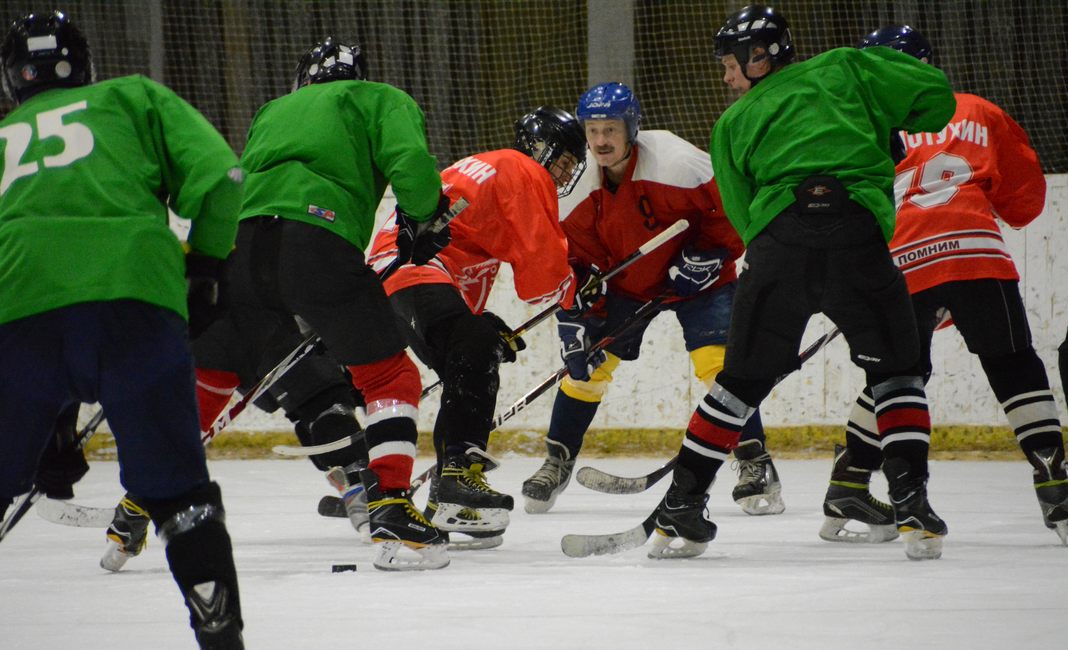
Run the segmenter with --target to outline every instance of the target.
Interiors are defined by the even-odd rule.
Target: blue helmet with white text
[[[874,31],[862,38],[857,47],[861,49],[878,46],[886,46],[910,55],[926,63],[933,63],[933,50],[927,39],[918,31],[907,25],[895,25],[883,27]]]
[[[577,110],[577,116],[580,122],[584,124],[586,120],[601,120],[618,119],[623,121],[627,129],[628,142],[633,143],[638,133],[641,119],[641,111],[639,102],[631,89],[623,83],[617,82],[609,82],[594,86],[585,92],[579,99]]]

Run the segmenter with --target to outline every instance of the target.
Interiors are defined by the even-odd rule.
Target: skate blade
[[[378,569],[385,571],[413,571],[442,569],[449,565],[450,561],[448,555],[447,544],[424,545],[392,540],[381,541],[375,540],[376,554],[373,560],[373,565]]]
[[[826,541],[852,543],[882,543],[897,539],[899,534],[894,525],[874,525],[855,522],[861,525],[867,526],[868,530],[859,531],[848,529],[847,524],[851,521],[856,521],[846,518],[826,517],[824,523],[819,532],[819,537]]]
[[[554,493],[548,501],[543,501],[524,495],[524,509],[527,514],[543,514],[549,511],[554,505],[556,500],[556,496]]]
[[[487,531],[504,530],[510,522],[508,510],[496,508],[472,509],[459,504],[439,503],[432,520],[433,525],[441,530],[450,532]],[[467,510],[477,513],[477,518],[461,516],[461,512]]]
[[[942,552],[943,536],[933,534],[926,531],[905,526],[898,529],[905,543],[905,554],[911,560],[925,560],[940,559]]]
[[[450,535],[450,540],[448,545],[449,551],[457,551],[461,552],[465,551],[482,550],[495,548],[503,545],[503,535],[472,537],[465,536],[460,538],[455,535]],[[460,532],[456,535],[464,535],[464,533]]]
[[[708,542],[695,542],[684,538],[667,536],[657,528],[653,540],[653,544],[648,554],[649,559],[682,559],[696,557],[704,553],[708,546]]]
[[[107,548],[100,560],[100,567],[111,572],[119,572],[128,560],[133,556],[127,553],[122,549],[121,545],[109,539]]]
[[[785,505],[781,495],[781,484],[771,484],[765,494],[754,495],[737,499],[736,502],[742,509],[747,514],[755,516],[781,514],[785,509]]]
[[[1061,540],[1063,545],[1068,546],[1068,520],[1064,521],[1055,522],[1053,530]]]

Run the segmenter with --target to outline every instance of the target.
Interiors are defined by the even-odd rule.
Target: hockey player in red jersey
[[[1068,485],[1062,431],[1044,365],[1035,352],[1019,287],[1019,274],[1003,240],[999,220],[1016,229],[1030,224],[1043,210],[1046,185],[1039,162],[1024,130],[1000,108],[979,96],[956,92],[957,110],[948,126],[939,133],[901,134],[904,156],[896,165],[895,193],[897,224],[890,246],[896,264],[904,272],[919,328],[925,375],[930,378],[932,334],[949,315],[970,351],[977,355],[1021,448],[1034,469],[1034,484],[1045,524],[1068,545]],[[872,498],[867,486],[872,472],[882,461],[871,392],[866,390],[855,402],[847,429],[847,447],[838,451],[823,508],[827,518],[819,536],[830,541],[882,541],[893,537],[893,508]],[[890,26],[875,31],[862,40],[859,47],[888,46],[931,64],[932,48],[922,34],[907,26]],[[869,525],[869,531],[852,531],[844,527],[850,519]]]
[[[722,367],[736,279],[734,264],[744,247],[724,215],[708,155],[668,131],[640,131],[641,106],[631,89],[618,81],[594,85],[579,98],[577,113],[597,167],[580,180],[577,190],[560,203],[572,259],[587,267],[610,268],[647,240],[684,218],[691,224],[687,232],[664,245],[611,280],[604,304],[582,318],[561,317],[558,327],[563,357],[570,370],[557,392],[546,442],[547,456],[542,467],[523,484],[526,512],[546,513],[569,482],[584,436],[621,361],[637,360],[648,320],[590,358],[588,347],[623,323],[645,302],[665,292],[671,293],[663,307],[676,313],[697,378],[708,385]],[[764,447],[763,429],[758,415],[751,419],[736,453],[740,468],[740,480],[733,497],[749,514],[776,514],[783,511],[778,475]]]
[[[484,474],[497,464],[486,452],[499,386],[499,363],[514,361],[523,344],[500,318],[484,310],[501,263],[512,265],[516,295],[528,304],[583,309],[597,294],[597,282],[590,282],[590,298],[575,294],[578,281],[568,262],[567,242],[559,224],[557,197],[570,192],[585,168],[585,140],[578,122],[568,112],[544,105],[517,121],[515,147],[476,154],[456,162],[441,174],[451,200],[467,199],[469,207],[450,224],[452,243],[425,266],[404,265],[384,284],[414,352],[443,380],[443,396],[433,433],[439,472],[432,480],[427,515],[440,529],[472,535],[477,540],[460,547],[499,545],[514,499],[489,487]],[[378,233],[368,260],[377,270],[389,267],[396,258],[396,228],[386,227]]]

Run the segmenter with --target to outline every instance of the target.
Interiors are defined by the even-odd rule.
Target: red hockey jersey
[[[521,300],[534,305],[546,305],[559,302],[566,308],[573,303],[575,277],[568,263],[567,242],[560,226],[556,188],[548,171],[528,156],[510,148],[477,154],[458,161],[442,173],[446,193],[453,202],[463,196],[470,205],[450,223],[452,241],[425,266],[404,265],[385,282],[387,294],[418,284],[447,283],[457,287],[474,313],[482,313],[502,262],[511,264],[516,293]],[[368,263],[379,273],[396,259],[396,227],[394,218],[390,218],[377,235],[371,247]]]
[[[890,245],[895,262],[904,272],[911,294],[951,281],[987,278],[1013,281],[1020,278],[1005,244],[997,218],[1017,229],[1028,224],[1042,212],[1047,185],[1036,155],[1023,129],[995,104],[975,95],[956,93],[957,110],[950,124],[940,133],[904,134],[908,156],[898,164],[894,187],[897,210],[896,230]]]
[[[690,226],[686,231],[645,256],[609,281],[609,291],[642,301],[650,300],[668,288],[668,270],[680,250],[687,247],[703,250],[722,248],[730,252],[718,281],[708,290],[713,290],[736,279],[734,261],[743,251],[741,240],[725,216],[708,155],[669,131],[640,131],[622,182],[614,193],[605,188],[602,170],[594,165],[589,168],[571,195],[561,200],[561,213],[572,256],[586,264],[596,264],[602,271],[615,266],[651,238],[681,219],[688,219]]]

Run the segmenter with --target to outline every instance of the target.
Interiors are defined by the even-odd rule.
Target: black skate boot
[[[906,544],[906,556],[913,560],[936,559],[941,558],[943,537],[948,533],[948,526],[934,512],[928,502],[926,490],[927,476],[917,474],[910,470],[909,463],[900,457],[884,461],[883,467],[889,484],[889,496],[895,512],[896,525]]]
[[[442,470],[438,485],[438,508],[433,520],[435,525],[446,531],[468,532],[473,531],[503,531],[509,523],[508,512],[514,508],[513,498],[490,487],[486,481],[485,474],[498,466],[498,462],[477,447],[470,447],[465,454],[449,458]],[[479,516],[473,519],[459,516],[464,509],[473,510]]]
[[[100,567],[113,572],[118,572],[130,558],[139,555],[146,545],[148,528],[151,521],[147,512],[130,498],[127,493],[116,507],[114,517],[106,532],[108,546],[100,561]]]
[[[500,546],[503,542],[503,529],[497,530],[489,530],[483,529],[481,516],[475,510],[464,508],[457,513],[456,517],[462,525],[460,527],[466,526],[467,530],[459,530],[449,531],[449,549],[457,551],[478,550],[494,548]],[[440,480],[436,475],[430,479],[430,485],[428,499],[423,512],[425,518],[432,521],[438,510],[438,484]]]
[[[740,444],[734,451],[736,468],[739,474],[739,480],[732,492],[732,498],[747,514],[754,515],[781,514],[786,508],[781,496],[781,483],[777,472],[769,455],[759,440],[751,440]]]
[[[1046,527],[1055,531],[1065,545],[1068,546],[1068,464],[1065,460],[1064,448],[1052,447],[1028,453],[1028,460],[1033,466],[1034,485]]]
[[[360,470],[360,478],[367,494],[370,525],[370,537],[378,550],[373,563],[377,569],[393,571],[439,569],[450,564],[447,552],[448,536],[436,528],[416,509],[407,490],[380,490],[378,477],[372,469]],[[414,551],[416,558],[404,557],[399,554],[406,549]]]
[[[852,454],[848,449],[837,444],[830,482],[823,505],[823,511],[826,518],[819,534],[820,538],[831,542],[877,543],[890,541],[898,537],[893,507],[873,497],[868,489],[872,471],[851,466]],[[867,526],[868,530],[854,531],[846,527],[851,520]]]
[[[241,626],[237,622],[237,618],[230,608],[231,600],[228,587],[223,582],[211,581],[195,585],[186,593],[186,602],[192,617],[192,624],[199,647],[203,650],[244,650]]]
[[[575,463],[567,447],[561,443],[550,439],[546,439],[548,455],[541,467],[529,478],[522,484],[522,493],[525,498],[525,512],[535,514],[548,512],[554,504],[557,497],[569,484]]]
[[[370,544],[369,529],[370,524],[367,505],[367,495],[362,484],[359,479],[359,471],[366,467],[361,463],[355,463],[344,468],[335,466],[326,471],[326,479],[338,492],[344,506],[346,515],[361,541]]]
[[[692,473],[687,469],[675,466],[672,485],[657,509],[655,519],[655,531],[653,548],[647,556],[653,559],[686,558],[701,555],[707,547],[707,543],[714,539],[717,531],[716,525],[707,518],[706,504],[708,499],[708,493],[693,494],[692,490],[696,482]]]

